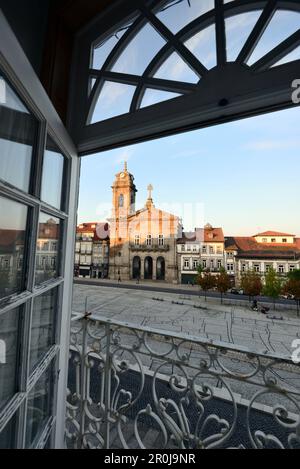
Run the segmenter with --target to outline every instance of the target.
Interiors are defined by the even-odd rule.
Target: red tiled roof
[[[254,237],[232,237],[230,242],[235,244],[237,248],[238,253],[238,257],[247,257],[256,258],[263,257],[294,258],[300,258],[300,244],[298,240],[294,244],[278,243],[258,243]]]
[[[219,242],[224,243],[224,236],[222,228],[214,228],[208,229],[210,228],[205,228],[204,231],[204,242]]]
[[[16,245],[19,241],[22,245],[24,243],[25,235],[24,231],[20,230],[12,230],[0,229],[0,252],[4,247],[9,247],[16,243]]]
[[[177,240],[178,244],[189,242],[196,242],[194,241],[203,242],[224,243],[225,240],[222,228],[208,228],[196,228],[194,232],[183,232],[183,237]]]
[[[292,234],[285,233],[273,231],[265,231],[265,232],[254,235],[254,237],[263,236],[282,236],[293,237],[296,235]]]
[[[38,239],[52,239],[57,240],[59,239],[60,231],[60,225],[59,225],[54,222],[52,222],[52,224],[50,219],[49,222],[45,223],[40,223],[39,226]]]
[[[89,232],[93,234],[93,237],[94,241],[105,240],[109,239],[110,233],[110,227],[108,223],[106,222],[92,222],[88,223],[83,223],[77,226],[76,231],[77,235],[78,234]]]
[[[96,227],[98,224],[98,222],[92,222],[88,223],[83,223],[77,226],[76,231],[78,233],[86,232],[88,231],[92,232],[95,231]]]

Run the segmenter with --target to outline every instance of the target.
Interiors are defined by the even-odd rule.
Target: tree
[[[221,296],[221,305],[223,302],[223,295],[227,293],[228,290],[231,286],[231,281],[229,276],[223,267],[221,270],[220,268],[220,273],[216,276],[215,283],[217,289]]]
[[[288,279],[285,285],[284,286],[284,293],[289,294],[293,296],[296,303],[297,309],[297,314],[299,317],[300,303],[300,270],[294,270],[294,271],[288,273]]]
[[[241,287],[245,294],[249,296],[249,301],[254,297],[260,295],[261,292],[263,287],[260,276],[259,274],[252,270],[248,271],[242,275],[241,282]]]
[[[207,271],[203,273],[199,273],[197,277],[197,282],[199,286],[200,284],[201,289],[205,292],[205,302],[207,299],[207,291],[211,290],[215,285],[215,279],[211,274],[211,273]]]
[[[282,290],[282,281],[278,276],[276,272],[273,268],[270,268],[265,277],[265,284],[263,288],[263,293],[264,295],[273,299],[273,307],[275,311],[275,301],[279,296]]]

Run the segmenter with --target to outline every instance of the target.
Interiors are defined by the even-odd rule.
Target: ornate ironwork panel
[[[138,327],[125,323],[88,316],[81,318],[77,316],[73,321],[71,340],[66,430],[67,445],[71,448],[142,448],[210,449],[215,448],[300,448],[300,367],[292,362],[290,358],[267,354],[258,354],[245,348],[187,336],[182,336],[148,328]]]

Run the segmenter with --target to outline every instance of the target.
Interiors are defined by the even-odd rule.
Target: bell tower
[[[136,194],[137,190],[134,183],[134,179],[133,175],[129,173],[127,168],[127,164],[125,161],[124,166],[124,170],[116,175],[116,177],[112,187],[113,195],[113,218],[118,219],[122,218],[126,218],[131,215],[135,213],[135,208]]]

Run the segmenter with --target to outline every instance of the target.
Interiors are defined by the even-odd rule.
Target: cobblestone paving
[[[121,289],[106,287],[80,285],[74,285],[74,292],[73,311],[83,313],[85,309],[85,303],[87,298],[87,310],[93,314],[132,323],[138,325],[152,327],[159,329],[217,340],[247,347],[255,352],[263,352],[278,353],[285,356],[290,356],[292,351],[291,344],[294,339],[300,338],[300,320],[296,316],[295,311],[283,310],[272,311],[270,316],[283,317],[283,320],[266,318],[263,314],[253,312],[247,307],[222,305],[215,299],[206,301],[202,298],[185,295]]]

